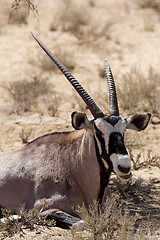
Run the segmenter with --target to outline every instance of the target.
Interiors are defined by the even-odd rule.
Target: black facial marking
[[[127,155],[128,154],[124,144],[124,139],[121,133],[117,132],[114,132],[110,134],[109,141],[109,156],[114,153],[117,154]]]
[[[98,200],[99,204],[102,204],[102,201],[105,189],[107,186],[108,185],[111,172],[111,170],[110,169],[106,169],[102,160],[101,156],[99,152],[99,150],[96,139],[94,137],[96,151],[96,155],[100,166],[100,187],[98,196]]]
[[[118,116],[114,116],[110,115],[112,116],[105,116],[103,119],[107,122],[109,123],[113,126],[119,121],[120,117]]]
[[[111,162],[108,154],[106,150],[105,143],[105,141],[100,130],[96,132],[96,136],[101,146],[101,152],[102,150],[101,155],[101,156],[107,163],[110,169],[113,170],[113,166]]]
[[[102,135],[102,133],[97,127],[95,123],[94,122],[94,127],[96,131],[96,136],[98,134]]]

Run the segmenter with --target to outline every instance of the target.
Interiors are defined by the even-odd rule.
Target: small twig
[[[30,11],[32,11],[36,19],[39,20],[39,15],[38,11],[37,6],[32,3],[31,0],[23,0],[24,1],[26,4],[28,8],[28,16],[30,13]],[[22,1],[22,0],[15,0],[14,1],[14,2],[11,7],[13,10],[11,11],[9,19],[11,19],[11,18],[13,14],[13,13],[17,11]]]

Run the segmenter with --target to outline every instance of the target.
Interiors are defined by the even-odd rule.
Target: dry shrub
[[[44,81],[35,77],[32,81],[24,80],[20,81],[10,82],[8,86],[6,88],[12,98],[13,102],[13,112],[15,112],[19,114],[23,112],[32,111],[33,107],[35,107],[37,106],[38,96],[46,94],[49,90],[49,86],[46,81],[45,85],[44,82]]]
[[[8,92],[9,94],[12,99],[12,112],[19,114],[21,114],[25,112],[35,111],[39,110],[39,100],[44,103],[48,97],[49,100],[50,96],[55,96],[56,94],[52,85],[52,89],[46,78],[45,80],[41,78],[34,77],[31,81],[26,80],[26,79],[9,83],[7,87],[5,85],[5,88]],[[57,106],[56,97],[55,99],[51,99],[55,102],[53,103],[56,107]],[[54,108],[54,114],[57,109]],[[49,106],[51,109],[51,105]],[[47,108],[48,110],[48,105]]]
[[[79,33],[81,26],[84,26],[88,24],[89,18],[88,12],[86,8],[86,4],[82,5],[78,2],[71,0],[64,0],[64,2],[62,6],[61,7],[61,12],[57,18],[57,21],[55,21],[55,18],[50,28],[50,30],[55,30],[59,27],[60,27],[62,31],[68,32],[68,31],[76,35]]]
[[[95,92],[90,91],[88,92],[92,92],[91,94],[89,93],[89,94],[91,97],[96,103],[104,113],[108,114],[109,110],[109,105],[107,89],[107,81],[105,80],[106,84],[106,88],[105,92],[104,89],[100,81],[96,87]],[[79,111],[86,112],[88,108],[84,102],[79,96],[76,92],[73,93],[74,101],[72,101],[72,106],[73,108],[78,110]]]
[[[138,0],[137,2],[139,6],[143,9],[149,8],[152,9],[157,12],[160,13],[160,1],[158,0]]]
[[[138,170],[142,168],[145,168],[156,167],[160,168],[160,156],[157,155],[152,153],[149,149],[146,154],[146,151],[142,151],[136,154],[137,155],[133,154],[133,153],[131,149],[129,149],[129,154],[131,159],[133,163],[133,168],[134,170]]]
[[[74,69],[76,64],[74,53],[70,53],[72,52],[67,50],[61,49],[56,47],[55,51],[53,48],[53,52],[56,57],[62,62],[64,66],[70,70],[70,71]],[[45,72],[54,71],[58,71],[58,68],[49,57],[45,55],[41,55],[37,63],[37,61],[35,62],[34,60],[30,61],[33,65],[33,62],[39,66],[42,71],[47,71]]]
[[[61,12],[58,11],[54,20],[50,27],[50,31],[54,31],[58,29],[64,32],[70,32],[83,42],[93,44],[93,41],[95,41],[102,37],[110,38],[111,30],[111,28],[116,21],[115,19],[106,19],[100,22],[98,18],[96,18],[95,13],[91,11],[94,6],[94,5],[93,1],[83,1],[65,0],[62,5],[61,8]]]
[[[140,147],[144,146],[143,140],[139,133],[134,134],[131,132],[126,132],[125,135],[125,146],[127,147],[132,163],[132,167],[134,170],[138,170],[144,168],[156,167],[160,167],[160,155],[155,154],[150,150],[143,150],[139,151]],[[138,152],[133,151],[137,148]]]
[[[154,18],[156,17],[150,14],[146,14],[144,18],[144,27],[145,31],[152,32],[156,31],[155,30],[155,29],[157,22],[157,18]]]
[[[135,113],[135,111],[138,111],[143,110],[151,112],[155,116],[156,116],[160,117],[160,96],[159,91],[160,81],[160,77],[158,74],[154,73],[152,68],[149,69],[148,76],[146,77],[142,74],[140,70],[134,67],[131,71],[127,73],[122,75],[121,79],[121,84],[118,85],[117,88],[119,102],[123,109],[127,110],[131,113]]]
[[[51,116],[53,117],[57,115],[59,104],[60,106],[61,101],[61,97],[54,91],[52,91],[52,94],[47,95],[47,94],[44,96],[42,96],[39,106],[39,111],[41,114],[45,114],[46,112]]]

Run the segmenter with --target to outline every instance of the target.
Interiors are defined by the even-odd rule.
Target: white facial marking
[[[106,169],[110,168],[109,167],[106,161],[102,158],[102,161]]]
[[[129,156],[128,155],[124,155],[118,154],[113,153],[110,157],[111,160],[113,165],[113,169],[116,174],[122,179],[124,175],[125,176],[129,176],[131,173],[131,171],[130,171],[126,173],[121,172],[118,166],[119,164],[122,167],[126,168],[130,168],[131,166],[131,161]],[[127,180],[129,179],[124,179]]]
[[[97,141],[99,152],[101,156],[102,152],[102,151],[100,143],[97,138],[96,135],[95,137]]]

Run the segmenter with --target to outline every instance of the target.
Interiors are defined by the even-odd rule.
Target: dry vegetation
[[[148,8],[152,9],[157,12],[160,13],[160,1],[158,0],[141,0],[137,1],[137,2],[140,7],[144,9]]]
[[[115,197],[111,202],[107,202],[102,210],[96,201],[87,209],[83,205],[82,207],[78,207],[77,211],[78,213],[86,223],[84,230],[86,234],[74,232],[72,232],[74,239],[80,239],[109,240],[113,239],[117,240],[121,240],[148,239],[148,237],[154,235],[158,229],[159,225],[156,221],[159,219],[158,215],[159,211],[152,213],[149,208],[149,207],[145,209],[147,214],[143,217],[141,210],[137,213],[136,208],[136,204],[137,198],[140,205],[140,198],[150,192],[151,186],[149,185],[142,185],[144,184],[142,180],[137,180],[137,181],[127,185],[123,187],[123,193],[122,191],[122,187],[120,183],[116,190],[114,187]],[[131,203],[131,198],[134,202],[135,206],[133,208],[133,203]],[[152,219],[153,215],[157,217],[154,220]],[[128,199],[126,202],[126,198]]]
[[[17,233],[21,234],[23,237],[23,233],[24,229],[28,229],[31,231],[35,230],[37,233],[39,230],[39,226],[42,226],[53,227],[55,224],[54,220],[47,220],[42,216],[40,215],[38,210],[34,209],[33,209],[28,212],[23,208],[22,208],[18,211],[18,215],[12,215],[11,211],[7,209],[2,209],[2,213],[1,213],[3,217],[1,221],[0,222],[0,239],[4,239],[6,237],[10,237]]]
[[[39,17],[37,6],[32,2],[34,1],[26,0],[13,0],[12,7],[11,5],[12,10],[10,14],[10,18],[12,18],[14,13],[16,12],[17,14],[17,12],[21,6],[21,5],[25,5],[26,6],[28,10],[28,14],[29,14],[31,10],[37,19],[38,19],[38,15]],[[25,22],[26,24],[26,21]]]
[[[61,13],[57,14],[50,26],[50,30],[53,31],[59,30],[62,32],[68,32],[76,36],[81,44],[87,43],[88,44],[94,44],[95,41],[102,37],[105,38],[110,38],[111,27],[116,23],[116,19],[109,18],[108,20],[107,16],[104,21],[99,23],[100,22],[95,21],[95,17],[96,17],[92,12],[92,8],[95,8],[96,6],[93,1],[89,1],[77,2],[73,0],[64,0],[62,5],[61,8]]]
[[[60,61],[71,71],[75,68],[76,63],[75,58],[73,53],[72,53],[68,50],[63,49],[63,50],[60,48],[56,48],[54,51],[54,55],[57,56]],[[52,62],[49,57],[43,54],[38,61],[38,63],[36,60],[31,60],[32,64],[34,62],[34,64],[39,66],[39,68],[43,71],[49,72],[50,71],[59,72],[59,71],[56,65]]]
[[[159,74],[154,73],[153,68],[149,69],[148,74],[146,77],[142,74],[140,70],[135,67],[133,68],[132,68],[130,72],[126,73],[123,74],[121,78],[121,83],[122,83],[118,88],[118,93],[119,101],[123,109],[129,111],[130,113],[134,113],[137,111],[146,111],[150,112],[155,116],[160,117],[160,78]]]
[[[29,141],[31,137],[33,129],[31,128],[29,128],[25,126],[21,129],[21,133],[20,131],[19,135],[23,144],[25,144],[29,143]]]
[[[6,86],[3,88],[6,89],[9,94],[10,98],[12,99],[11,104],[11,113],[16,113],[20,115],[24,114],[26,112],[30,112],[35,111],[43,113],[43,109],[40,109],[39,105],[43,103],[43,107],[47,108],[48,112],[50,112],[52,116],[56,116],[55,115],[57,111],[59,101],[53,86],[53,84],[51,88],[51,86],[46,79],[43,79],[39,77],[35,77],[30,81],[26,80],[26,79],[18,81],[11,82]]]

